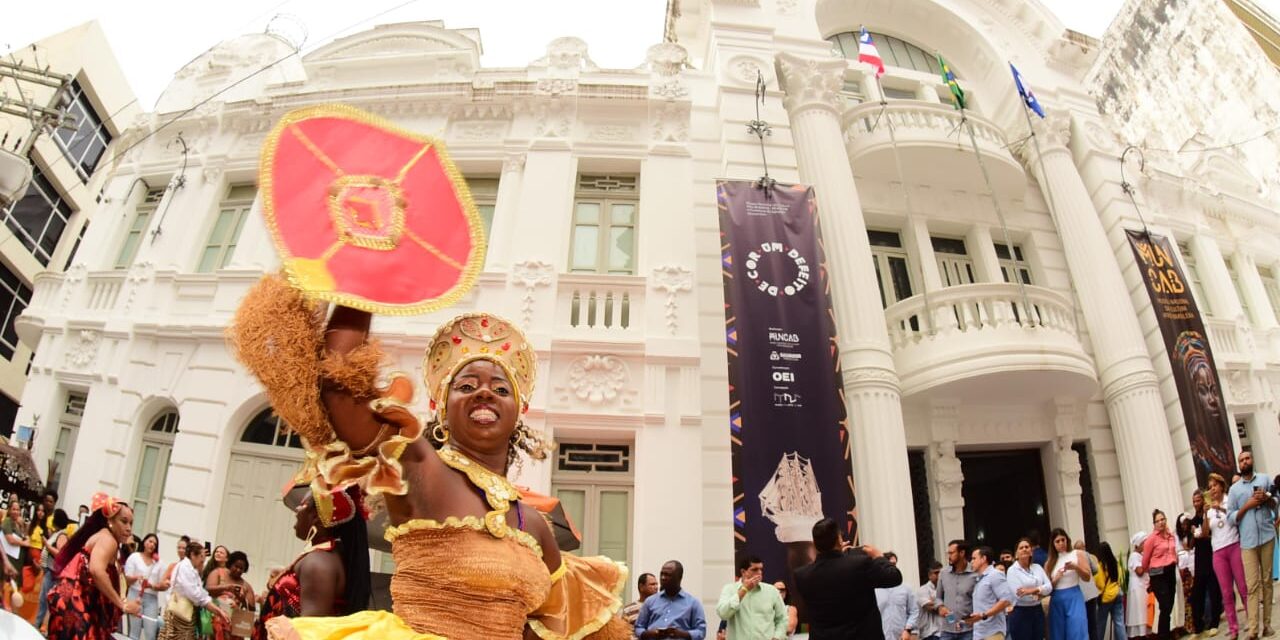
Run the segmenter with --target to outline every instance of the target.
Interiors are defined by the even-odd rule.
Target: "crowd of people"
[[[1208,487],[1191,495],[1192,512],[1179,514],[1172,526],[1163,510],[1153,510],[1151,530],[1136,533],[1119,557],[1105,540],[1092,550],[1060,528],[1052,530],[1045,550],[1034,533],[1019,540],[1013,550],[994,550],[953,539],[946,548],[947,564],[931,561],[925,583],[914,591],[903,584],[895,553],[847,545],[833,520],[825,519],[814,525],[811,562],[793,571],[810,639],[923,640],[1161,640],[1215,637],[1224,616],[1229,640],[1271,638],[1272,572],[1279,513],[1274,479],[1255,471],[1250,451],[1238,457],[1239,472],[1230,483],[1219,474],[1209,474]],[[717,637],[732,640],[782,640],[796,637],[798,614],[783,582],[763,582],[763,563],[754,555],[739,558],[737,580],[723,587],[715,610],[722,621]],[[707,621],[698,599],[680,589],[681,566],[675,561],[664,564],[659,581],[646,572],[637,580],[639,598],[623,610],[637,638],[704,638]]]
[[[172,560],[163,561],[157,534],[133,535],[133,511],[128,505],[103,494],[95,495],[93,507],[82,506],[80,520],[72,522],[57,504],[58,495],[47,490],[41,502],[26,506],[16,498],[9,499],[1,529],[3,533],[4,609],[23,618],[52,640],[107,640],[119,632],[134,640],[230,640],[233,636],[266,640],[266,622],[277,616],[338,615],[365,608],[345,606],[346,602],[367,603],[371,593],[365,523],[357,492],[344,492],[342,499],[329,496],[323,517],[309,493],[297,494],[295,535],[308,543],[303,553],[288,567],[274,567],[263,590],[257,590],[244,578],[251,565],[247,554],[181,535]]]

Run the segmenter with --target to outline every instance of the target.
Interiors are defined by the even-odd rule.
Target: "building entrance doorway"
[[[988,545],[997,553],[1004,549],[1013,550],[1019,538],[1036,531],[1043,541],[1049,530],[1049,519],[1040,449],[980,452],[957,452],[964,478],[963,485],[965,537],[972,545]]]

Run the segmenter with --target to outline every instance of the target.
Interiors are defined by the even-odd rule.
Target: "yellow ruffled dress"
[[[507,525],[506,514],[521,494],[510,482],[449,447],[436,452],[443,463],[463,473],[484,494],[491,510],[483,517],[448,518],[443,522],[417,518],[385,531],[397,566],[390,585],[394,612],[366,611],[342,617],[274,618],[267,625],[271,637],[283,640],[501,640],[522,638],[526,624],[545,640],[623,640],[632,638],[632,629],[618,615],[628,570],[606,557],[582,558],[565,554],[560,569],[552,574],[543,562],[541,546],[532,535]],[[382,356],[371,343],[343,357],[325,353],[323,346],[323,313],[277,276],[267,276],[246,296],[228,336],[241,361],[262,381],[278,414],[306,438],[309,450],[305,469],[300,474],[328,486],[359,484],[370,494],[404,495],[407,491],[399,459],[408,444],[423,435],[422,423],[409,411],[413,386],[405,377],[394,377],[386,389],[375,388],[376,366]],[[335,440],[319,400],[317,379],[346,388],[356,397],[367,400],[393,432],[372,450],[353,453],[345,443]]]

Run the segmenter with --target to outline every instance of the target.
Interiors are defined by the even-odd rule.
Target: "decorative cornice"
[[[809,109],[825,109],[836,115],[840,112],[839,92],[848,62],[842,58],[804,58],[787,53],[777,55],[777,60],[785,93],[784,105],[789,113],[794,114]]]

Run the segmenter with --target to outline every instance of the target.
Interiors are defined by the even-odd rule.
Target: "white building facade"
[[[261,389],[232,359],[222,336],[240,297],[257,278],[279,266],[256,197],[257,151],[274,121],[294,107],[345,102],[445,140],[490,224],[490,245],[481,281],[457,308],[420,317],[375,319],[374,328],[402,370],[418,372],[427,339],[441,319],[472,308],[501,313],[524,325],[539,352],[540,374],[531,417],[560,444],[555,460],[524,465],[517,480],[560,497],[584,532],[584,550],[626,560],[637,574],[680,558],[689,591],[711,601],[733,572],[728,394],[715,179],[760,177],[760,147],[746,126],[755,117],[757,76],[768,88],[760,116],[773,127],[765,146],[773,178],[814,185],[829,257],[863,539],[896,552],[912,570],[957,537],[1004,545],[1028,530],[1062,526],[1074,536],[1120,542],[1149,524],[1150,509],[1183,510],[1196,481],[1168,359],[1123,232],[1140,224],[1120,185],[1120,138],[1085,88],[1094,76],[1099,43],[1070,32],[1038,4],[1008,0],[685,0],[670,4],[667,42],[652,46],[634,69],[600,69],[577,38],[559,38],[527,69],[481,69],[479,34],[428,22],[378,26],[285,61],[174,119],[224,86],[289,53],[289,44],[266,34],[221,43],[180,71],[152,114],[141,116],[124,137],[144,141],[122,159],[97,215],[119,222],[93,226],[68,273],[41,275],[18,331],[36,353],[19,417],[57,414],[70,393],[87,394],[66,491],[72,502],[106,489],[138,504],[137,527],[169,539],[188,532],[249,552],[257,579],[296,551],[278,491],[302,459],[296,442],[272,417]],[[1280,435],[1272,383],[1280,369],[1277,206],[1263,179],[1207,150],[1185,171],[1132,173],[1151,226],[1192,248],[1181,257],[1210,300],[1209,329],[1232,413],[1266,470]],[[989,191],[930,52],[942,50],[970,98],[969,122],[993,187]],[[1050,112],[1031,143],[1006,60],[1016,62]],[[875,33],[889,68],[881,91],[849,43],[862,23]],[[56,443],[42,430],[35,451],[52,456]],[[1025,294],[1041,322],[1015,310]],[[137,179],[169,189],[130,190]]]
[[[4,54],[0,77],[0,104],[8,108],[0,113],[0,145],[8,152],[22,154],[31,167],[32,180],[24,196],[8,206],[0,206],[0,319],[0,437],[7,437],[16,426],[50,430],[58,438],[59,420],[49,413],[38,423],[31,414],[16,420],[33,349],[20,341],[14,325],[32,299],[34,278],[43,271],[61,271],[73,262],[97,210],[105,176],[111,172],[109,148],[140,110],[98,22],[87,22]],[[33,131],[33,120],[24,105],[40,106],[62,114],[64,126]],[[72,414],[82,407],[79,397],[72,397]]]

